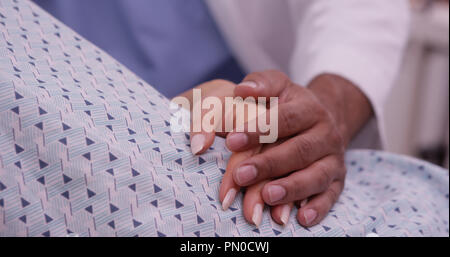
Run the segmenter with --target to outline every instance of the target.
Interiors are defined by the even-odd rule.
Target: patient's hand
[[[275,143],[256,147],[246,151],[233,153],[231,156],[227,166],[227,170],[222,181],[219,198],[222,203],[223,209],[227,209],[232,203],[240,188],[233,180],[232,173],[236,166],[246,159],[254,155],[268,150],[282,143],[282,140]],[[261,191],[264,185],[272,180],[269,179],[248,187],[245,193],[243,208],[244,216],[251,223],[258,225],[261,221],[263,208],[265,204],[261,195]],[[235,84],[224,80],[214,80],[197,86],[195,89],[201,89],[202,100],[210,96],[214,96],[220,98],[223,105],[225,97],[234,97]],[[226,132],[217,133],[201,131],[203,132],[191,132],[191,146],[193,154],[203,154],[213,143],[215,135],[226,137]],[[293,206],[293,202],[287,204],[271,206],[271,212],[273,220],[280,224],[286,224],[288,220],[290,212]],[[192,107],[195,103],[193,101],[193,89],[180,95],[188,98]],[[245,121],[256,118],[251,115],[245,114]],[[225,108],[222,108],[222,119],[226,118]],[[202,116],[209,111],[204,109]],[[232,117],[234,123],[236,117]],[[223,119],[222,123],[223,127],[225,123]],[[225,131],[224,126],[221,131]]]
[[[240,186],[235,183],[233,179],[233,170],[243,161],[253,156],[264,152],[282,143],[284,140],[279,140],[278,142],[256,147],[243,152],[236,152],[232,154],[229,160],[226,171],[222,180],[219,192],[219,197],[223,207],[226,210],[232,203],[236,195],[240,191]],[[265,205],[261,192],[265,184],[271,181],[273,179],[267,179],[251,186],[247,187],[244,194],[243,209],[245,219],[258,227],[261,222],[263,209]],[[274,221],[279,224],[286,225],[289,219],[290,213],[293,207],[293,202],[289,203],[271,206],[271,216]],[[299,205],[303,206],[307,201],[298,202]]]

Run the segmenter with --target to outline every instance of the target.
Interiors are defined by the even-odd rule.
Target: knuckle
[[[319,173],[318,178],[318,182],[319,186],[317,186],[323,190],[323,191],[327,189],[331,183],[332,183],[333,179],[329,172],[329,166],[324,164],[320,162],[316,165],[317,172]]]
[[[258,161],[259,165],[258,169],[260,173],[259,176],[266,178],[271,178],[277,175],[275,174],[276,170],[276,161],[271,155],[265,154],[267,155],[260,155],[259,159]]]
[[[344,152],[344,145],[342,136],[337,131],[334,127],[330,132],[329,137],[329,142],[332,146],[335,150],[336,149],[338,153],[340,153]]]
[[[337,201],[339,197],[339,193],[333,188],[329,188],[329,189],[326,194],[326,195],[328,198],[331,204],[333,204]]]
[[[315,145],[313,141],[314,140],[298,137],[294,142],[295,149],[297,158],[300,161],[305,165],[307,164],[309,157],[314,150],[315,149]]]
[[[293,108],[286,108],[282,110],[284,111],[279,113],[281,120],[279,121],[283,124],[280,124],[280,128],[281,127],[285,128],[288,133],[294,132],[294,127],[296,123],[297,118],[297,114]]]

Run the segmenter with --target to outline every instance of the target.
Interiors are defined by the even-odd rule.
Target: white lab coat
[[[401,61],[401,56],[408,36],[409,8],[407,0],[207,0],[208,5],[222,33],[239,62],[247,72],[269,69],[278,69],[288,74],[293,81],[301,85],[307,85],[315,76],[326,72],[340,75],[358,85],[371,101],[377,118],[368,124],[355,139],[352,146],[362,148],[376,148],[385,142],[383,118],[383,108]],[[379,136],[376,134],[378,125]]]

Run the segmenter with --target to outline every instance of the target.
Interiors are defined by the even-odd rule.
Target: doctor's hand
[[[262,151],[258,132],[229,133],[226,139],[227,147],[234,152],[247,152],[247,156],[235,164],[221,189],[221,200],[227,202],[227,195],[231,188],[250,187],[245,199],[261,199],[267,204],[275,207],[275,213],[281,214],[284,205],[292,206],[292,201],[300,205],[296,219],[304,226],[311,226],[320,222],[327,214],[343,190],[346,172],[344,161],[344,151],[349,141],[369,119],[372,114],[371,104],[360,90],[350,82],[336,75],[321,75],[314,79],[306,88],[296,85],[283,73],[276,71],[266,71],[249,74],[233,91],[236,96],[270,97],[279,96],[278,115],[278,141]],[[249,208],[251,212],[259,212],[260,206],[255,209]]]

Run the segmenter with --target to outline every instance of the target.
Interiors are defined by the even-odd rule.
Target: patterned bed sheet
[[[381,236],[449,236],[449,182],[448,171],[433,165],[410,158],[387,153],[364,150],[350,151],[346,156],[348,171],[346,187],[338,202],[323,222],[311,228],[304,228],[297,223],[293,209],[288,226],[280,226],[272,221],[266,207],[262,224],[257,228],[244,220],[241,209],[242,193],[228,211],[223,211],[218,200],[218,188],[230,154],[220,138],[202,157],[192,156],[189,146],[189,135],[185,133],[173,133],[170,129],[169,101],[162,95],[104,52],[27,0],[0,0],[0,236],[365,236],[371,232]]]

